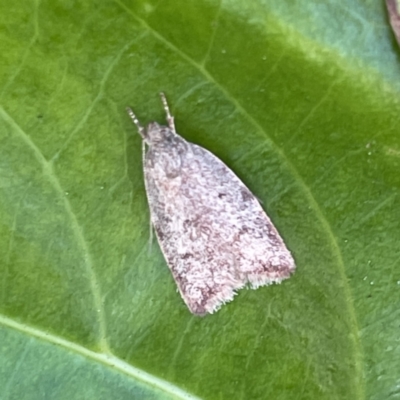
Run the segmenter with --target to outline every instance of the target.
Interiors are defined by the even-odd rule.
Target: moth
[[[187,141],[178,134],[164,94],[160,93],[165,112],[168,126],[163,126],[154,121],[144,128],[132,110],[127,107],[127,111],[143,140],[143,164],[146,193],[150,209],[151,219],[161,249],[182,297],[192,314],[202,315],[215,312],[225,303],[231,301],[238,290],[246,286],[255,289],[262,286],[280,282],[290,276],[295,270],[295,263],[278,232],[260,205],[257,199],[237,176],[220,160],[206,149]]]

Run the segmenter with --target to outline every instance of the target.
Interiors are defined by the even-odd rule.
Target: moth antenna
[[[136,126],[140,135],[141,135],[144,140],[145,137],[145,131],[144,127],[142,127],[138,119],[131,108],[127,106],[126,110],[132,121]]]
[[[162,92],[160,92],[161,102],[162,100],[163,105],[166,115],[169,128],[175,133],[176,133],[174,122],[174,117],[171,115],[169,107],[164,93]]]

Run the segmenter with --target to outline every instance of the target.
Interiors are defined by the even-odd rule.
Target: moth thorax
[[[146,132],[146,141],[149,145],[154,144],[166,141],[169,137],[173,136],[173,132],[167,127],[166,126],[162,126],[155,122],[151,122],[147,127]]]

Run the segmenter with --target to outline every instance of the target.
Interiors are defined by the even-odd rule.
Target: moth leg
[[[174,122],[174,118],[171,114],[169,108],[165,95],[162,91],[160,94],[160,95],[162,103],[163,103],[164,109],[166,113],[168,125],[171,130],[175,133],[176,133]]]
[[[154,228],[150,218],[149,224],[150,226],[149,239],[148,250],[148,254],[151,254],[152,249],[153,237],[153,230]]]
[[[140,135],[141,135],[144,140],[145,138],[145,130],[143,126],[142,127],[138,119],[131,108],[127,106],[126,110],[132,121],[136,126]]]

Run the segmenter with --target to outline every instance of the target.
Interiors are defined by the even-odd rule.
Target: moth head
[[[147,127],[144,136],[144,138],[147,144],[150,145],[158,143],[163,142],[169,138],[170,137],[174,135],[172,131],[168,127],[160,125],[156,122],[151,122]]]

